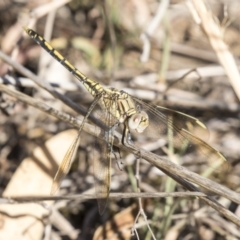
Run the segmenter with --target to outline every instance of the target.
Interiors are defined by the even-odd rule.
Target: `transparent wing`
[[[198,135],[199,133],[200,138],[206,141],[209,139],[209,132],[205,124],[196,118],[195,118],[192,116],[185,114],[181,112],[170,109],[160,106],[156,106],[156,111],[158,111],[162,114],[161,115],[163,119],[165,114],[167,121],[168,122],[169,122],[176,126],[176,128],[180,129],[184,129],[190,132],[195,135]]]
[[[70,168],[76,152],[77,147],[79,143],[80,137],[83,127],[89,116],[92,111],[98,102],[101,96],[102,95],[100,95],[96,97],[89,108],[89,109],[86,115],[83,120],[78,132],[78,134],[76,138],[70,146],[63,159],[54,178],[51,190],[51,195],[53,195],[59,188],[62,180],[68,172]]]
[[[103,214],[106,208],[108,200],[110,190],[111,170],[111,153],[109,149],[108,143],[104,140],[102,141],[96,138],[95,147],[94,145],[93,151],[91,151],[90,157],[93,161],[94,178],[95,186],[95,191],[97,199],[99,212],[101,216]]]
[[[101,121],[105,123],[108,129],[105,133],[105,139],[100,140],[99,138],[96,138],[96,141],[94,149],[91,154],[91,158],[94,164],[93,163],[95,182],[95,189],[98,205],[100,215],[102,215],[106,208],[108,200],[110,190],[111,172],[111,159],[113,151],[113,139],[114,130],[113,126],[116,124],[117,120],[109,111],[109,109],[102,109],[98,113],[98,117]],[[111,104],[115,104],[117,102],[105,99],[106,106],[111,106]]]
[[[54,178],[51,189],[51,195],[54,195],[56,192],[60,187],[60,185],[63,179],[69,171],[73,160],[75,156],[76,150],[79,143],[80,135],[81,131],[79,131],[77,137],[76,137],[66,153],[62,161]]]
[[[172,110],[162,107],[148,104],[138,99],[133,97],[137,107],[143,110],[148,114],[149,118],[149,126],[145,129],[144,133],[147,137],[154,138],[165,138],[167,141],[169,146],[173,147],[174,153],[178,153],[190,156],[195,161],[201,163],[207,163],[207,165],[212,167],[216,171],[221,171],[229,167],[224,156],[218,151],[212,147],[200,138],[194,135],[196,127],[201,130],[200,136],[204,136],[205,139],[208,135],[208,131],[205,125],[197,119],[183,113]],[[193,157],[192,153],[197,154]]]

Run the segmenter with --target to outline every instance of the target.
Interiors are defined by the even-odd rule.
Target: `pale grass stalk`
[[[214,21],[214,17],[211,11],[207,9],[203,1],[201,0],[192,0],[187,2],[190,11],[195,21],[201,26],[217,56],[220,63],[225,70],[231,84],[235,92],[240,100],[240,75],[236,63],[232,54],[223,39],[223,32],[219,25]]]

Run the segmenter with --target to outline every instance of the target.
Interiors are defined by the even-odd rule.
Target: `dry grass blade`
[[[192,0],[192,5],[193,3],[194,8],[190,8],[196,12],[200,19],[200,23],[209,40],[210,43],[216,54],[217,55],[220,62],[224,68],[231,83],[233,88],[239,99],[240,99],[240,77],[239,72],[234,59],[233,56],[229,50],[228,46],[226,44],[223,40],[223,38],[222,33],[220,28],[214,20],[213,15],[206,7],[203,1],[201,0]]]

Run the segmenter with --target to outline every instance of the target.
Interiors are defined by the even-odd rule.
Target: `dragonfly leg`
[[[141,156],[141,152],[139,148],[138,150],[137,147],[134,144],[131,138],[131,134],[128,126],[125,123],[124,128],[122,140],[122,143],[123,145],[136,151],[136,148],[137,150],[136,156],[137,154],[137,156]]]
[[[117,157],[113,148],[114,147],[112,143],[112,141],[108,141],[111,139],[109,138],[113,138],[113,134],[116,128],[119,124],[119,123],[115,124],[109,129],[109,130],[105,132],[105,136],[104,137],[106,144],[107,142],[108,147],[108,151],[112,153],[113,153],[114,156],[117,161]]]
[[[115,161],[117,162],[117,165],[120,171],[124,171],[123,170],[124,163],[120,160]]]
[[[116,124],[115,123],[112,127],[111,126],[109,130],[105,132],[105,137],[104,135],[105,140],[108,145],[109,151],[113,152],[111,153],[115,152],[113,150],[113,144],[111,142],[113,141],[109,141],[109,139],[114,137],[114,135],[113,135],[115,130],[119,125],[118,121]],[[115,157],[116,159],[116,156]]]
[[[129,130],[128,126],[125,125],[124,128],[122,140],[122,144],[127,147],[131,147],[130,148],[134,145],[131,138],[131,134]]]
[[[121,159],[122,159],[121,153],[118,147],[113,146],[112,152],[114,156],[118,167],[120,171],[123,171],[123,166],[124,164]],[[119,155],[117,158],[117,154]]]
[[[105,137],[104,137],[106,144],[107,142],[108,147],[108,151],[113,154],[115,159],[116,159],[119,170],[122,171],[123,169],[122,164],[123,166],[123,162],[120,160],[118,160],[118,158],[116,154],[116,150],[115,152],[114,147],[111,140],[110,142],[109,139],[114,137],[114,133],[115,129],[119,126],[119,122],[118,122],[112,126],[109,130],[105,132]],[[121,160],[121,155],[118,147],[117,149],[118,154],[119,153],[120,158]]]

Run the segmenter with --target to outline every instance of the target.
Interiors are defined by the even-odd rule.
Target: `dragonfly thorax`
[[[147,113],[144,111],[140,111],[140,112],[133,114],[128,120],[128,125],[130,129],[134,130],[139,133],[142,133],[149,124],[149,119]]]
[[[102,93],[102,97],[99,102],[103,109],[105,109],[118,119],[118,123],[124,123],[126,120],[127,126],[128,124],[129,129],[134,130],[139,133],[142,133],[149,124],[149,118],[146,112],[142,111],[138,108],[130,95],[123,91],[119,91],[119,90],[112,88],[108,88],[110,89],[105,89]]]

